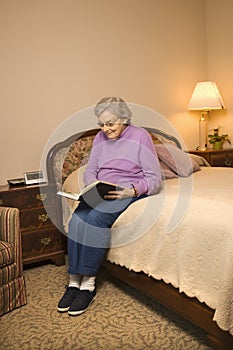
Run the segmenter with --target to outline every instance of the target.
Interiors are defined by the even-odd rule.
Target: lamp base
[[[206,113],[203,112],[200,119],[199,124],[199,149],[203,151],[205,151],[207,148],[207,123],[205,117]]]

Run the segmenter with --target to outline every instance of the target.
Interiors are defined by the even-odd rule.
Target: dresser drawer
[[[65,261],[62,237],[60,232],[57,228],[57,203],[56,186],[53,184],[43,184],[39,185],[25,186],[26,185],[12,186],[4,185],[0,186],[0,205],[19,208],[20,212],[20,228],[22,235],[23,264],[28,265],[48,260],[53,262],[58,266],[64,265]]]
[[[41,208],[28,210],[24,210],[20,211],[20,222],[21,230],[22,232],[42,229],[47,227],[53,225],[56,219],[56,214],[55,212],[54,214],[52,210],[49,210],[49,216],[48,214],[44,207]]]
[[[50,254],[54,252],[60,251],[61,247],[61,238],[60,233],[57,229],[53,228],[45,230],[43,230],[32,232],[26,232],[22,233],[22,239],[23,259],[25,259],[34,258],[38,256],[42,256],[46,254]]]
[[[195,150],[189,151],[189,153],[198,155],[203,157],[208,161],[211,166],[216,167],[233,167],[233,150],[232,148],[228,148],[226,149],[222,149],[218,150],[212,149],[208,149],[204,151],[199,150]]]
[[[55,194],[53,191],[53,187],[45,186],[37,187],[27,187],[27,190],[23,190],[23,188],[17,189],[17,188],[6,191],[2,191],[0,194],[0,203],[5,206],[16,207],[20,209],[27,209],[46,206],[49,205],[55,205]]]
[[[233,167],[233,154],[231,153],[227,153],[225,154],[215,154],[211,155],[211,162],[212,166],[217,167]]]

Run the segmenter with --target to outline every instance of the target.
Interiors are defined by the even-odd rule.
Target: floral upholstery
[[[19,215],[19,210],[15,208],[0,207],[0,316],[14,309],[26,304],[26,296],[25,283],[23,275],[22,258],[21,236],[20,232]]]
[[[65,179],[75,170],[81,166],[87,164],[92,146],[93,142],[95,136],[93,135],[91,136],[85,137],[78,140],[72,144],[67,153],[64,159],[62,174],[62,182],[64,183]]]

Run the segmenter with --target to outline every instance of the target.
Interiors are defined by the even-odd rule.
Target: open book
[[[107,195],[109,191],[119,191],[123,190],[123,188],[115,184],[107,182],[99,181],[95,181],[89,185],[84,188],[83,189],[80,193],[74,193],[70,192],[58,191],[57,194],[73,200],[79,201],[83,199],[88,202],[91,201],[95,203],[100,202],[102,198],[103,200],[105,195]]]

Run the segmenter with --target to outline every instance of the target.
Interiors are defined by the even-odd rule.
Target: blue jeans
[[[138,200],[148,196],[143,194],[142,196],[134,198],[129,198],[121,200],[104,200],[94,208],[90,207],[85,201],[81,201],[78,207],[73,214],[69,224],[68,239],[68,254],[69,262],[68,273],[73,274],[79,274],[91,276],[96,276],[99,268],[105,255],[107,250],[111,245],[111,226],[121,213],[127,209],[129,205]]]

